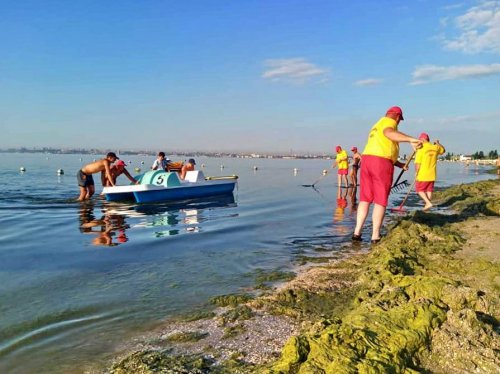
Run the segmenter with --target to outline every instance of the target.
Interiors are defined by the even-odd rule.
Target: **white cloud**
[[[359,80],[354,83],[354,85],[359,86],[374,86],[379,84],[383,82],[383,80],[382,79],[374,78],[369,78],[367,79]]]
[[[445,126],[463,124],[470,125],[467,127],[476,128],[478,124],[482,122],[487,121],[500,120],[500,112],[490,112],[486,113],[480,113],[472,115],[468,115],[445,117],[434,120],[441,126]]]
[[[500,63],[494,63],[496,64],[484,65],[473,65],[455,66],[443,67],[445,66],[427,65],[417,66],[412,74],[413,79],[410,84],[412,85],[427,84],[435,81],[452,80],[470,78],[479,78],[493,75],[500,74]]]
[[[456,29],[456,35],[449,38],[443,38],[442,42],[445,49],[464,52],[469,54],[484,52],[500,53],[500,1],[495,0],[493,1],[486,1],[479,3],[479,5],[468,9],[465,13],[454,18],[453,23]],[[446,26],[447,22],[441,22]]]
[[[325,81],[328,75],[328,70],[320,67],[310,62],[303,58],[292,58],[290,59],[267,59],[264,64],[268,68],[262,75],[263,78],[275,81],[286,81],[300,83],[304,83],[312,80]]]

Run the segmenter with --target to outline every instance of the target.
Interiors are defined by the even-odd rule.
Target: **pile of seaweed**
[[[356,270],[360,275],[359,290],[346,314],[323,320],[316,331],[291,338],[284,347],[281,358],[270,368],[269,373],[360,373],[464,372],[500,373],[499,346],[499,315],[500,309],[498,297],[500,267],[498,263],[481,260],[466,262],[453,254],[461,249],[464,241],[459,230],[461,222],[478,216],[499,216],[500,200],[494,190],[499,185],[498,181],[486,181],[456,186],[437,194],[436,198],[445,206],[449,206],[455,214],[445,215],[418,212],[395,223],[387,237],[369,253]],[[476,277],[481,278],[483,282],[466,282]]]
[[[388,235],[368,253],[315,270],[314,286],[300,285],[283,288],[273,294],[252,301],[252,307],[296,318],[304,324],[303,333],[288,340],[278,360],[263,367],[245,365],[243,361],[213,362],[203,356],[172,357],[165,351],[146,351],[134,353],[112,367],[111,373],[235,373],[266,372],[270,374],[339,373],[485,372],[500,372],[499,347],[499,285],[500,263],[479,258],[465,259],[455,255],[463,247],[465,240],[460,230],[461,224],[471,220],[480,220],[478,224],[483,225],[500,216],[499,181],[484,181],[471,184],[455,186],[437,193],[435,197],[439,204],[450,208],[451,214],[416,212],[393,223]]]

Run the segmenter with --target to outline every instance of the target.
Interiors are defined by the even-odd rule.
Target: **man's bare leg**
[[[380,239],[380,229],[382,225],[383,221],[385,215],[386,207],[378,204],[374,204],[374,206],[372,216],[372,223],[373,227],[372,234],[372,240],[376,240]]]
[[[358,203],[357,214],[356,226],[354,231],[354,235],[359,236],[361,235],[361,232],[367,217],[370,205],[370,203],[368,202],[362,201]]]
[[[86,199],[87,193],[87,189],[85,187],[81,187],[80,185],[79,189],[80,187],[80,194],[78,198],[78,201],[82,201]]]
[[[429,210],[433,205],[428,197],[427,193],[420,191],[422,192],[418,192],[418,194],[422,199],[425,203],[425,205],[423,209],[425,211]]]
[[[95,186],[93,185],[92,185],[88,186],[87,200],[88,199],[90,199],[93,195],[95,192]]]
[[[339,173],[338,175],[338,186],[340,189],[342,177]]]

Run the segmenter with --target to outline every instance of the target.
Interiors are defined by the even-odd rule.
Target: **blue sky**
[[[424,131],[456,153],[500,149],[500,1],[272,1],[157,1],[20,1],[0,2],[0,147],[41,146],[124,149],[181,150],[332,153],[335,145],[364,147],[370,127],[393,105],[402,106],[406,117],[399,130],[415,136]]]

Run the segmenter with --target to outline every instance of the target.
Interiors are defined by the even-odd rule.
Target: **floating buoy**
[[[19,172],[25,172],[26,171],[25,167],[21,166],[19,170],[21,171]]]
[[[328,172],[328,170],[324,169],[323,171],[323,175],[326,175]]]
[[[142,166],[144,163],[144,161],[141,161]]]
[[[46,157],[46,160],[49,160],[49,157]]]
[[[128,164],[131,164],[133,162],[130,160],[129,159]]]
[[[297,173],[299,169],[297,168],[295,168],[293,169],[294,173]]]
[[[201,166],[203,169],[205,166],[204,162]]]
[[[220,168],[223,169],[224,169],[224,165],[220,165]]]
[[[82,158],[79,158],[79,161],[82,161]]]
[[[58,169],[57,172],[58,175],[63,175],[64,174],[64,170],[62,169]]]
[[[139,167],[135,167],[137,168],[134,168],[134,171],[138,173],[140,173],[141,169]]]
[[[253,170],[258,170],[258,167],[257,166],[253,166]]]

